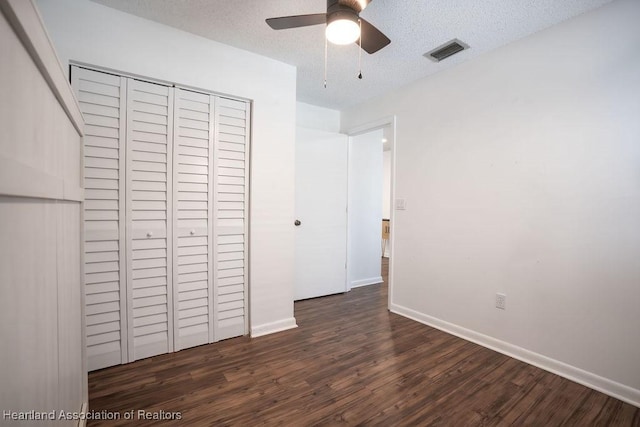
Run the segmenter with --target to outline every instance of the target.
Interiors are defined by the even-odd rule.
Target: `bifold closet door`
[[[214,341],[213,328],[213,272],[212,267],[213,189],[213,122],[214,96],[181,89],[175,89],[174,168],[174,286],[175,351]]]
[[[214,310],[215,339],[219,340],[246,334],[248,329],[247,287],[248,283],[248,223],[250,103],[242,101],[217,97],[215,110],[214,177],[214,223],[213,227],[214,245],[214,273],[215,277]]]
[[[177,323],[175,350],[247,334],[248,326],[247,291],[247,273],[248,163],[249,103],[176,88],[174,170],[174,230],[176,234],[174,253],[175,318]]]
[[[75,67],[72,70],[72,84],[85,120],[84,135],[84,175],[85,197],[84,206],[85,268],[86,342],[89,371],[127,362],[127,338],[126,257],[124,241],[125,231],[125,196],[124,191],[125,169],[125,140],[124,127],[126,87],[126,78]]]
[[[72,66],[72,80],[85,120],[84,156],[85,166],[85,279],[88,369],[93,370],[246,334],[248,330],[248,194],[250,103],[180,88],[176,88]]]
[[[129,362],[151,356],[174,351],[172,268],[172,190],[173,88],[132,79],[127,80],[127,198],[126,202],[128,262],[127,276],[128,306],[128,338]]]

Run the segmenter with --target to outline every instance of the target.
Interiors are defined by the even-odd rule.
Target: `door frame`
[[[348,137],[349,151],[348,158],[351,152],[350,149],[353,137],[387,127],[391,128],[392,139],[390,142],[390,198],[390,238],[388,243],[390,246],[390,251],[388,281],[388,308],[390,308],[392,301],[394,277],[395,241],[395,197],[396,189],[395,185],[396,181],[396,163],[397,129],[397,120],[396,115],[391,115],[379,119],[354,126],[346,130]],[[349,224],[347,224],[347,282],[351,274],[349,270],[350,262],[350,257]],[[351,290],[350,286],[347,284],[347,291]]]

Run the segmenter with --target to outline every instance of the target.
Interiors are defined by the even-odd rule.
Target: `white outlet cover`
[[[396,199],[395,202],[395,209],[398,210],[406,210],[406,200],[404,199]]]
[[[497,293],[496,295],[495,304],[496,308],[504,310],[506,310],[506,294],[501,293]]]

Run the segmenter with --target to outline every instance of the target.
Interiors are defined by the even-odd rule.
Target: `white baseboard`
[[[253,338],[274,333],[290,329],[296,328],[297,324],[295,319],[293,316],[292,318],[284,319],[273,322],[268,323],[251,327],[251,337]]]
[[[354,288],[364,286],[375,284],[378,284],[383,282],[383,280],[381,276],[376,276],[378,277],[374,277],[365,279],[356,280],[351,282],[350,287],[350,288]]]
[[[397,304],[390,304],[390,311],[472,342],[535,366],[573,381],[640,408],[640,391],[625,385],[540,354],[509,343],[413,310]]]

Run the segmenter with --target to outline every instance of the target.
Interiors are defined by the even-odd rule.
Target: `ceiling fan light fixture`
[[[341,45],[346,45],[356,42],[360,36],[360,27],[357,14],[342,10],[334,13],[329,16],[326,29],[326,36],[328,41],[334,44]]]
[[[372,24],[359,17],[360,12],[374,0],[327,0],[326,13],[319,13],[300,15],[284,16],[266,19],[266,23],[274,30],[280,30],[313,26],[321,24],[325,25],[325,45],[331,44],[346,44],[357,43],[359,48],[369,54],[373,54],[391,43],[390,39]]]

